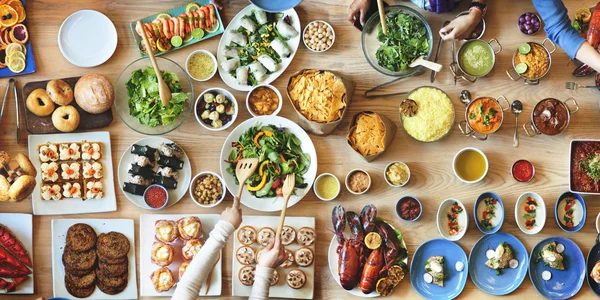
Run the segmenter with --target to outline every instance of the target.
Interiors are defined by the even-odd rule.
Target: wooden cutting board
[[[112,109],[100,114],[90,114],[80,108],[74,99],[70,104],[76,108],[80,115],[80,123],[75,132],[85,130],[103,128],[108,126],[113,121]],[[52,122],[51,115],[44,117],[39,117],[30,112],[24,104],[26,113],[25,114],[26,125],[29,132],[33,134],[39,134],[62,133],[54,127]],[[24,85],[22,89],[22,98],[24,103],[31,92],[36,89],[40,88],[45,89],[49,80],[42,81],[30,82]],[[70,78],[63,78],[62,80],[69,84],[73,90],[77,81],[82,77],[72,77]]]

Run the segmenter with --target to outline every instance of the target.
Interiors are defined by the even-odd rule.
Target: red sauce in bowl
[[[515,163],[512,168],[512,175],[515,179],[516,180],[520,182],[527,182],[531,180],[533,178],[534,174],[534,168],[532,163],[526,160],[520,160],[516,162]]]
[[[151,186],[146,191],[144,196],[146,204],[155,209],[162,208],[166,203],[167,199],[167,195],[164,189],[158,186]]]
[[[414,220],[419,217],[421,212],[421,208],[417,200],[411,197],[407,197],[401,200],[400,200],[396,207],[397,212],[401,219],[410,221]]]

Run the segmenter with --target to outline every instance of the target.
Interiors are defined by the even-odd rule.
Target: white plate
[[[32,214],[6,213],[0,213],[0,223],[9,228],[20,241],[28,252],[31,259],[33,262],[32,219]],[[4,290],[0,290],[0,294],[34,294],[34,277],[35,269],[32,269],[33,273],[28,276],[31,277],[27,279],[18,286],[14,292],[8,293]],[[10,281],[12,279],[6,279],[6,281]]]
[[[543,228],[545,224],[546,218],[546,209],[544,201],[541,196],[536,193],[532,192],[527,192],[520,195],[516,202],[515,209],[515,214],[516,222],[518,226],[521,231],[527,234],[536,234],[540,232]],[[533,229],[529,230],[525,227],[525,220],[523,217],[526,213],[523,208],[524,208],[524,202],[529,196],[537,200],[538,206],[536,210],[536,225]]]
[[[315,245],[318,240],[309,247],[315,254],[315,260],[309,267],[299,267],[295,264],[289,268],[276,268],[279,275],[279,282],[274,286],[270,287],[269,293],[269,297],[274,298],[309,299],[313,299],[314,295],[315,266],[318,262],[315,250]],[[243,245],[237,240],[237,229],[230,239],[234,240],[233,245],[232,262],[232,296],[237,297],[247,297],[251,294],[252,287],[243,285],[238,278],[239,271],[242,266],[236,258],[236,250]],[[244,216],[243,221],[239,228],[248,225],[254,227],[257,231],[264,227],[270,227],[275,231],[279,224],[280,216]],[[296,290],[288,286],[286,282],[286,276],[291,269],[300,269],[307,275],[307,281],[304,287]],[[285,217],[285,225],[289,225],[297,230],[302,227],[309,227],[315,229],[315,217]],[[285,247],[294,252],[302,247],[297,242]],[[256,250],[263,247],[257,243],[249,245]]]
[[[66,234],[70,226],[79,223],[84,223],[91,226],[95,230],[98,235],[112,231],[119,232],[126,236],[129,240],[130,244],[130,250],[128,254],[129,266],[129,272],[128,285],[121,293],[114,295],[108,295],[96,288],[92,295],[86,299],[138,299],[136,272],[134,221],[130,219],[53,219],[51,224],[52,228],[52,268],[54,297],[63,297],[69,299],[78,299],[69,294],[65,287],[64,276],[65,276],[64,267],[62,260],[63,251],[66,244]]]
[[[225,71],[221,70],[221,62],[225,61],[224,51],[225,47],[231,44],[230,32],[237,30],[241,26],[240,21],[243,16],[252,14],[252,10],[259,9],[259,8],[252,4],[250,4],[236,15],[231,21],[225,30],[220,40],[217,50],[217,57],[219,74],[223,81],[230,87],[239,91],[249,91],[254,87],[240,85],[237,83],[237,79]],[[282,12],[285,16],[289,15],[292,20],[292,26],[298,33],[298,35],[286,41],[292,53],[289,58],[283,58],[278,70],[271,74],[267,74],[266,78],[258,84],[269,84],[278,78],[287,68],[293,59],[298,49],[302,32],[299,16],[293,8]]]
[[[339,270],[337,248],[339,244],[335,235],[335,233],[330,243],[328,251],[328,261],[329,269],[333,277],[339,286],[341,287],[340,279],[338,274]],[[358,284],[355,288],[347,292],[353,295],[358,297],[369,298],[380,297],[380,296],[375,290],[369,294],[364,294],[360,288]],[[345,236],[350,238],[350,230],[347,224],[345,231]],[[404,248],[406,248],[406,245],[404,239],[402,239],[401,243]],[[406,264],[408,264],[408,256],[402,261]],[[395,227],[386,221],[392,228],[396,229]]]
[[[87,132],[85,133],[51,134],[45,135],[29,135],[28,142],[29,148],[29,157],[38,172],[36,178],[37,186],[32,195],[33,215],[55,215],[92,213],[117,211],[114,183],[111,145],[109,132]],[[92,199],[83,201],[79,198],[65,199],[58,201],[45,201],[41,199],[40,185],[42,181],[41,178],[40,163],[37,146],[40,144],[51,143],[57,144],[67,142],[83,142],[81,141],[98,142],[102,143],[102,155],[99,161],[103,166],[104,170],[104,174],[102,180],[104,187],[104,197],[100,199]]]
[[[150,209],[146,204],[142,196],[134,195],[123,191],[123,186],[128,178],[128,172],[132,163],[134,155],[130,152],[133,144],[127,148],[120,159],[118,167],[118,183],[121,190],[127,198],[127,199],[141,208]],[[187,192],[192,176],[191,164],[187,155],[184,150],[184,155],[183,159],[184,164],[183,169],[179,170],[179,178],[177,181],[177,188],[173,190],[168,190],[169,199],[166,207],[169,207],[173,205],[183,198]],[[145,145],[158,149],[161,143],[175,143],[169,139],[158,137],[149,137],[141,139],[134,143],[135,144],[144,146]],[[153,168],[156,172],[157,167]]]
[[[81,10],[72,14],[64,20],[59,30],[58,37],[58,43],[60,51],[67,60],[78,67],[92,67],[97,66],[105,62],[112,56],[116,49],[118,40],[116,28],[109,18],[100,12],[93,10]]]
[[[295,123],[285,118],[276,116],[262,116],[249,119],[237,126],[230,134],[224,142],[220,157],[220,171],[229,191],[233,196],[237,195],[238,186],[235,182],[235,177],[227,172],[229,165],[226,161],[232,149],[232,142],[238,141],[239,137],[250,128],[260,123],[262,125],[273,125],[286,128],[298,138],[301,142],[301,147],[304,152],[309,154],[311,158],[311,164],[307,172],[303,175],[306,183],[308,184],[306,188],[302,189],[296,189],[296,195],[292,195],[288,203],[288,208],[299,202],[310,190],[316,177],[317,167],[317,154],[313,142],[305,131]],[[241,203],[250,208],[257,210],[266,212],[281,211],[283,204],[283,197],[267,198],[258,198],[254,196],[245,188],[241,198]]]
[[[461,239],[465,234],[468,228],[468,213],[463,203],[456,199],[450,198],[445,200],[444,200],[438,209],[437,214],[437,226],[438,230],[442,237],[450,241],[457,241]],[[448,232],[448,221],[447,214],[454,202],[457,202],[462,209],[463,210],[458,216],[459,233],[455,235],[450,235]]]
[[[193,216],[200,218],[202,225],[202,230],[204,235],[203,240],[207,240],[210,232],[219,220],[221,216],[214,214],[142,214],[140,217],[140,296],[156,297],[157,296],[163,297],[172,296],[175,290],[176,286],[167,292],[160,293],[156,291],[150,277],[151,273],[160,268],[151,262],[151,251],[155,235],[154,226],[156,221],[163,219],[176,221],[182,217]],[[218,262],[215,266],[214,270],[211,274],[211,282],[207,295],[204,294],[205,290],[204,282],[200,290],[200,296],[220,296],[222,292],[222,254]],[[179,240],[173,244],[175,251],[175,257],[172,264],[168,267],[178,279],[178,269],[183,261],[181,254],[181,250],[183,243]]]

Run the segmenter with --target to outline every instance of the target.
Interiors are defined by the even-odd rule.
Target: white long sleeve
[[[266,267],[259,265],[257,265],[255,272],[255,279],[249,299],[250,300],[268,300],[269,296],[270,282],[274,275],[274,269]]]
[[[210,234],[209,238],[201,249],[194,257],[192,261],[187,268],[182,279],[180,280],[172,297],[172,300],[190,300],[197,299],[201,288],[217,259],[220,251],[225,245],[229,236],[234,232],[235,228],[227,221],[220,220]]]

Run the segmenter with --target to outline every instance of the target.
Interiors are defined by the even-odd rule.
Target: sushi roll
[[[234,48],[226,46],[223,55],[228,59],[238,57],[238,50]]]
[[[263,66],[271,72],[273,72],[277,71],[278,67],[278,65],[273,58],[266,54],[261,54],[257,59]]]
[[[172,168],[168,167],[159,167],[156,173],[158,175],[166,177],[170,177],[176,179],[178,179],[178,172]]]
[[[248,37],[243,34],[239,32],[235,31],[233,31],[230,33],[231,41],[234,43],[240,46],[246,46],[248,42]]]
[[[282,58],[286,58],[290,57],[291,53],[291,51],[287,43],[279,38],[275,38],[270,44],[274,51]]]
[[[248,65],[252,74],[257,81],[262,81],[265,77],[267,75],[267,71],[264,67],[259,61],[256,61]]]
[[[151,161],[156,159],[157,149],[147,146],[142,146],[135,144],[133,144],[131,149],[131,153],[134,154],[147,157]]]
[[[250,17],[246,16],[245,16],[241,18],[240,23],[241,26],[248,31],[252,32],[252,33],[256,31],[257,29],[257,25]]]
[[[280,35],[286,39],[289,39],[294,37],[298,35],[298,32],[289,24],[284,20],[286,18],[281,18],[276,25],[276,28]]]
[[[221,68],[226,72],[230,72],[234,70],[240,65],[240,61],[239,57],[235,57],[233,58],[232,58],[222,62],[221,64]]]
[[[237,83],[240,85],[245,86],[249,85],[249,78],[248,73],[249,68],[245,66],[241,66],[236,69],[236,73]]]
[[[162,166],[166,166],[175,169],[179,170],[183,168],[183,161],[173,157],[169,157],[162,155],[159,156],[158,164]]]
[[[138,155],[134,155],[133,162],[133,164],[136,164],[143,167],[148,166],[153,167],[155,163],[155,161],[145,156]]]
[[[176,189],[178,184],[177,180],[171,177],[166,177],[159,175],[155,177],[154,182],[166,188],[167,189]]]
[[[262,25],[266,24],[268,21],[267,14],[264,10],[258,9],[254,9],[253,12],[254,16],[259,24]]]
[[[183,151],[178,145],[174,143],[170,143],[166,144],[165,143],[161,143],[159,150],[160,154],[169,157],[174,157],[179,159],[183,159],[184,155]]]
[[[139,185],[146,186],[146,187],[152,184],[153,179],[147,179],[139,175],[134,175],[130,174],[128,177],[128,182],[131,183]]]
[[[137,184],[128,182],[125,182],[123,186],[123,191],[128,193],[136,195],[143,196],[145,189],[146,191],[147,186]]]
[[[131,167],[128,172],[129,173],[133,175],[139,175],[147,179],[151,179],[156,175],[151,167],[142,167],[138,165],[132,163]]]

